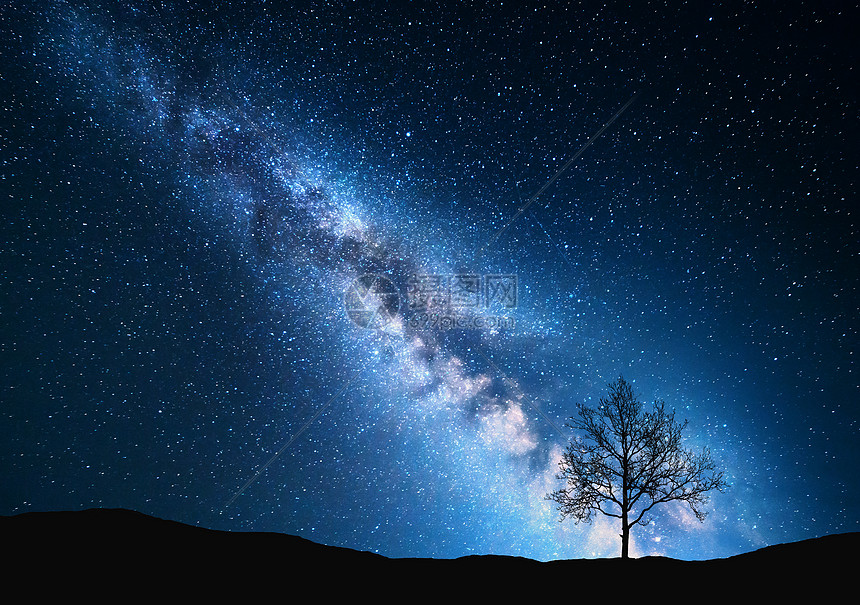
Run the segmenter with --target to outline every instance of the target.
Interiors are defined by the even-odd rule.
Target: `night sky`
[[[688,422],[686,445],[710,448],[731,486],[712,496],[704,524],[680,506],[666,506],[631,534],[631,556],[655,554],[688,559],[723,557],[778,543],[860,529],[857,350],[857,10],[835,2],[795,9],[781,2],[709,8],[704,4],[493,3],[251,2],[216,3],[76,3],[47,1],[0,7],[0,194],[2,201],[0,514],[116,506],[214,529],[282,532],[395,557],[455,557],[470,554],[509,554],[541,559],[619,556],[619,527],[604,516],[588,526],[564,522],[543,495],[561,486],[555,475],[576,402],[595,403],[621,374],[648,404],[659,398]],[[466,294],[457,311],[471,323],[448,325],[422,307],[452,311],[454,294]]]

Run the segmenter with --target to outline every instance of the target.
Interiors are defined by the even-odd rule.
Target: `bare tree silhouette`
[[[647,525],[649,520],[646,515],[659,504],[675,501],[685,502],[699,520],[703,521],[707,513],[703,509],[709,491],[716,489],[722,491],[727,485],[706,447],[699,455],[683,448],[681,435],[688,422],[676,423],[674,411],[667,412],[663,401],[656,401],[652,410],[645,410],[634,394],[631,385],[621,377],[609,385],[609,396],[601,399],[597,410],[578,403],[578,416],[571,418],[567,425],[577,431],[560,460],[557,478],[565,481],[565,487],[548,494],[545,499],[557,502],[562,521],[569,516],[577,522],[590,522],[595,512],[619,519],[621,524],[622,558],[627,559],[630,530],[636,525]]]

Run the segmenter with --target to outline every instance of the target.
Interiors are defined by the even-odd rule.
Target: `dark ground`
[[[30,598],[79,596],[115,600],[202,598],[299,600],[368,597],[386,600],[441,598],[457,601],[492,598],[542,600],[558,596],[575,601],[594,596],[615,600],[629,590],[629,599],[639,602],[659,602],[677,599],[711,600],[772,598],[802,590],[815,590],[816,601],[850,584],[860,533],[839,534],[770,547],[724,559],[701,561],[684,561],[660,557],[633,559],[584,559],[543,562],[508,556],[474,556],[455,559],[392,559],[376,554],[317,544],[299,537],[284,534],[214,531],[155,518],[128,510],[92,509],[86,511],[33,513],[0,518],[6,562],[3,566],[6,589],[14,596],[21,585]]]

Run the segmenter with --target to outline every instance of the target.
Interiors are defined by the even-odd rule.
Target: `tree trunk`
[[[621,505],[622,519],[622,552],[621,556],[623,560],[628,559],[628,553],[629,533],[630,529],[628,515],[629,510],[628,481],[629,462],[627,444],[627,438],[626,433],[622,433],[622,442],[624,450],[624,455],[622,481],[622,501]]]
[[[628,515],[626,510],[622,512],[622,532],[621,536],[622,542],[622,553],[621,555],[622,559],[628,559],[629,549],[628,551],[629,535],[630,529],[628,523]]]

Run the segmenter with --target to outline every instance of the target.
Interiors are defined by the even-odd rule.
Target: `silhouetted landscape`
[[[314,543],[300,537],[285,534],[217,531],[165,520],[122,509],[92,509],[75,512],[40,512],[1,517],[4,548],[10,561],[4,566],[9,586],[26,585],[34,595],[111,594],[123,598],[151,593],[209,595],[251,594],[276,589],[282,598],[295,598],[309,590],[315,596],[440,597],[512,596],[524,591],[540,599],[556,595],[580,596],[629,590],[648,601],[666,598],[677,591],[713,592],[718,598],[769,596],[802,588],[816,589],[818,597],[845,584],[860,540],[860,532],[838,534],[768,547],[724,559],[686,561],[661,557],[560,560],[543,562],[517,557],[489,555],[446,559],[395,559],[372,553]]]

